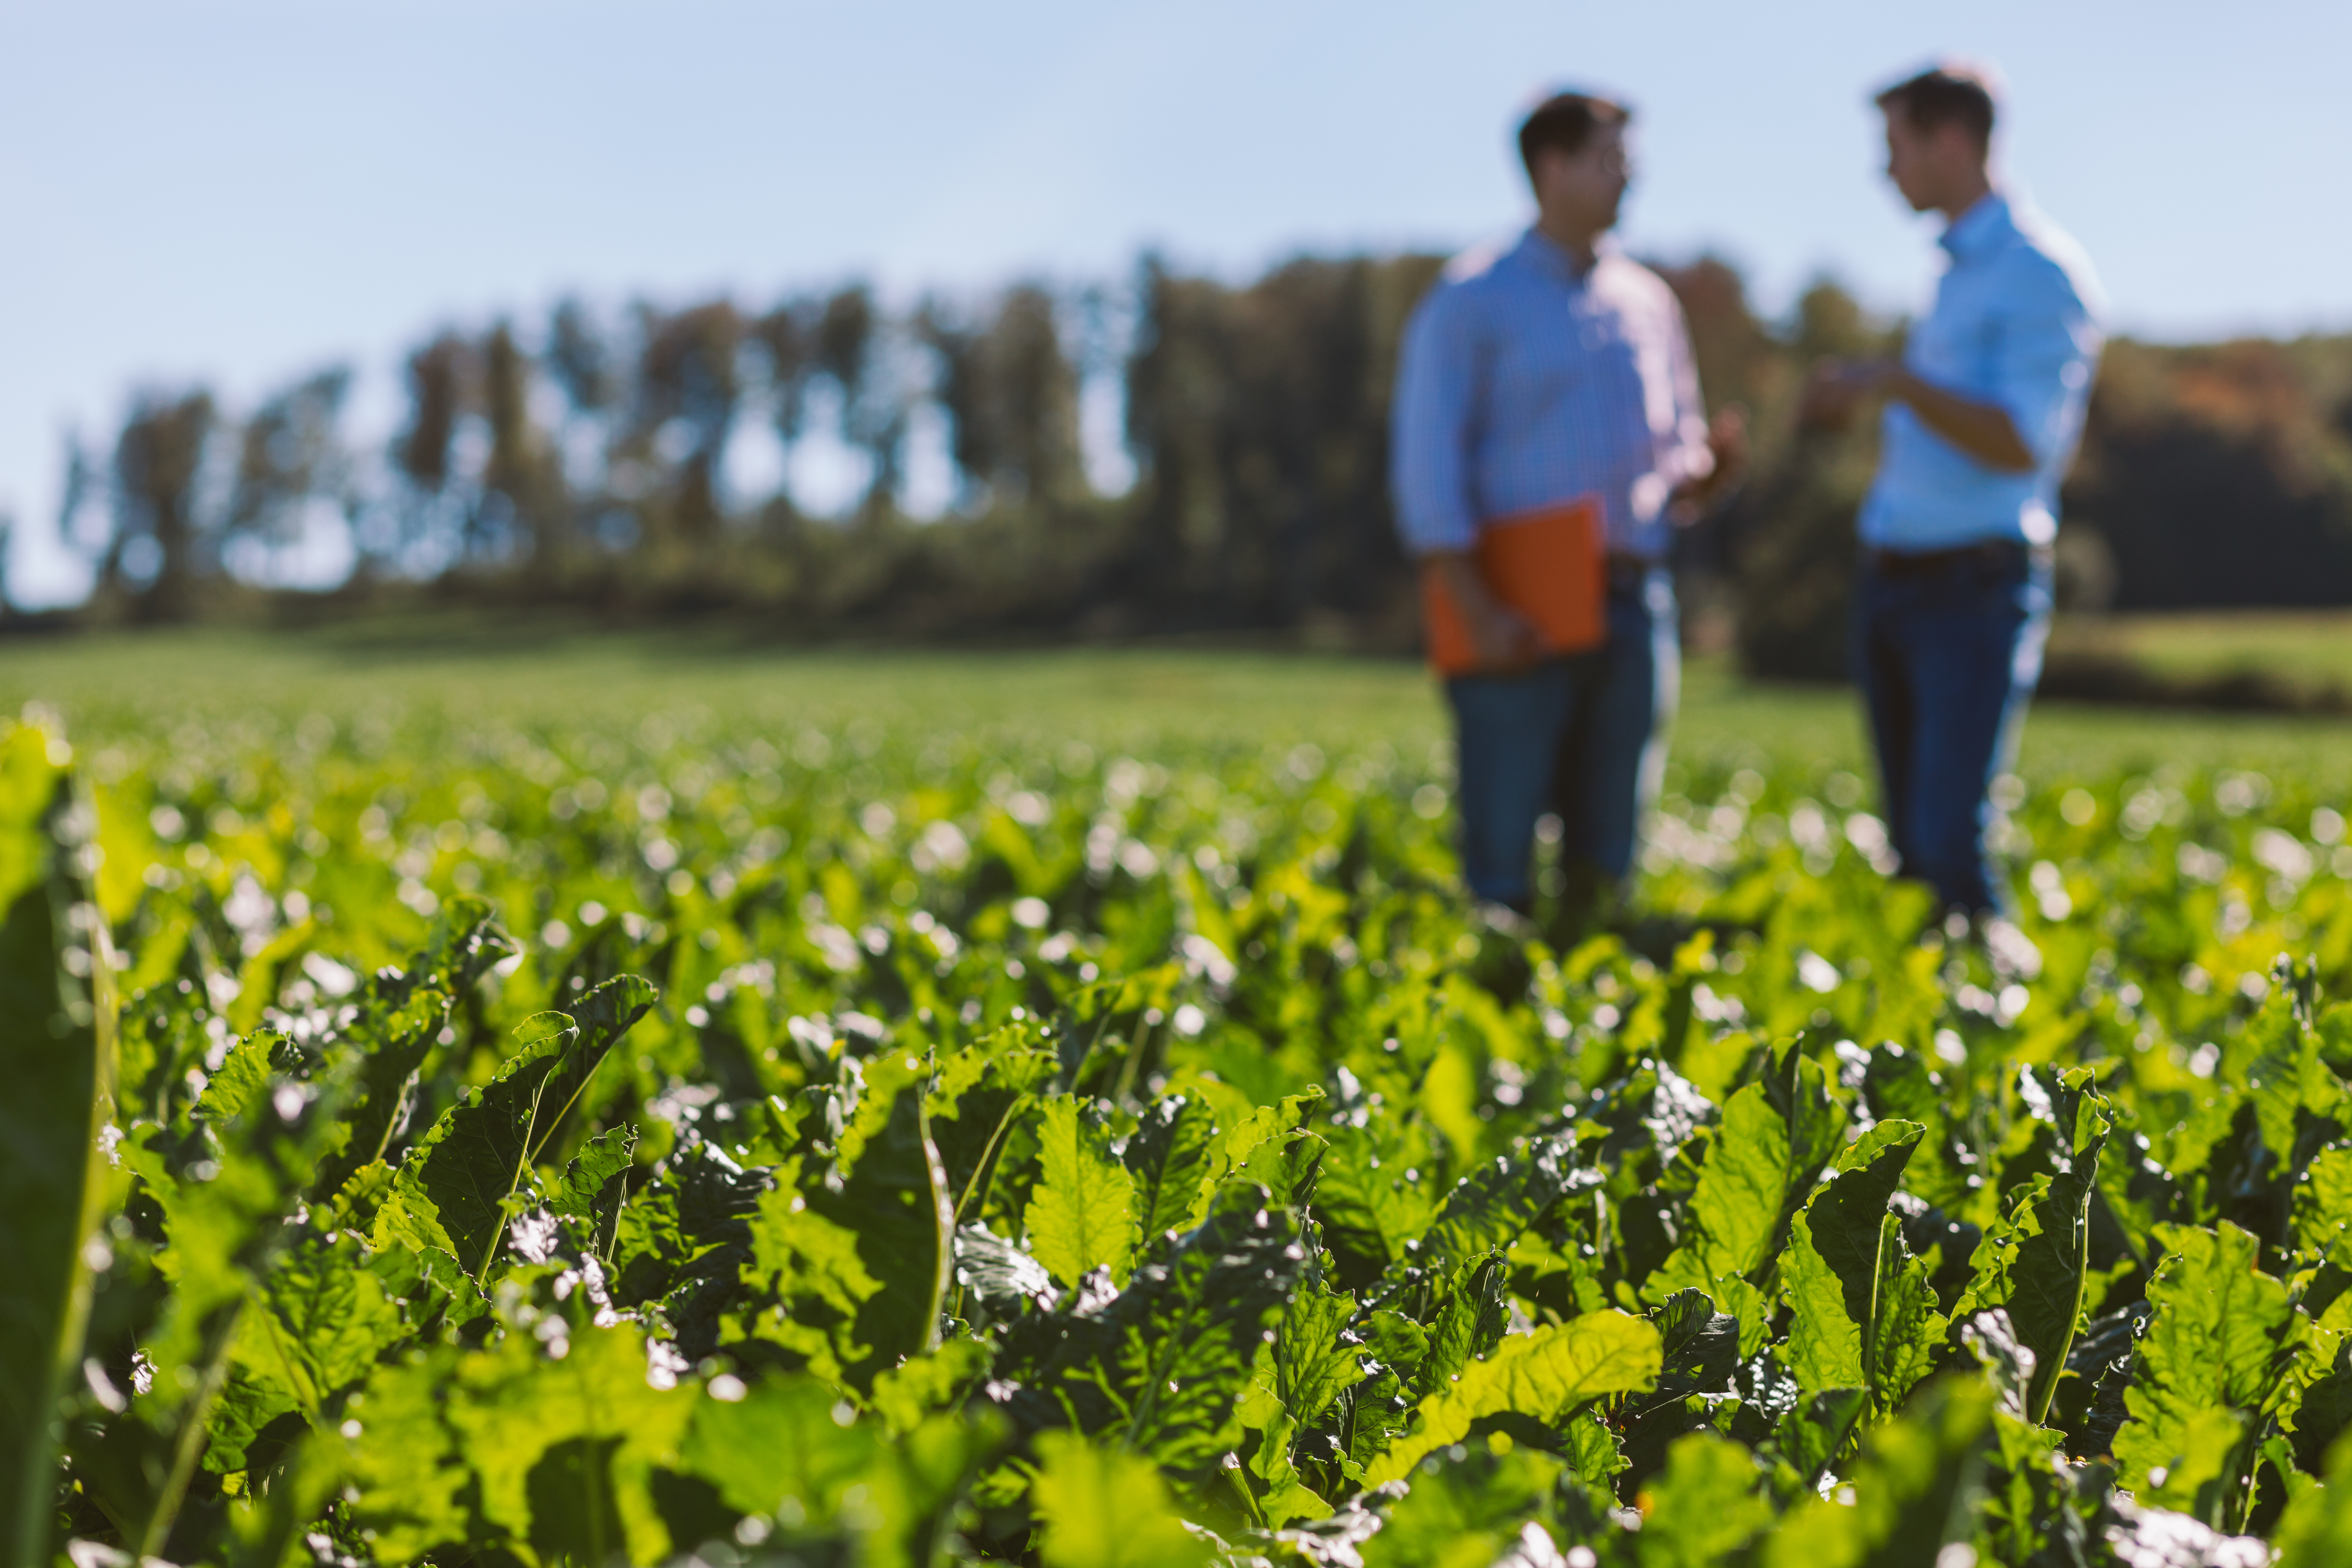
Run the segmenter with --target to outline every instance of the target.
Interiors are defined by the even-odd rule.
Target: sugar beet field
[[[2352,1556],[2352,921],[2340,752],[2320,732],[2145,727],[2040,714],[2000,828],[2033,951],[1948,940],[1887,861],[1842,699],[1696,692],[1635,907],[1558,948],[1476,924],[1454,883],[1443,726],[1414,672],[1179,658],[1108,667],[1076,661],[716,661],[644,667],[310,664],[144,647],[0,668],[1,778],[0,1513],[7,1563],[875,1564],[1801,1565],[2323,1564]]]

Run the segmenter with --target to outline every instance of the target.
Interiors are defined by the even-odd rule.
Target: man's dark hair
[[[1519,126],[1518,143],[1523,162],[1532,179],[1538,153],[1550,149],[1572,155],[1582,151],[1594,133],[1602,127],[1629,123],[1633,111],[1623,104],[1590,94],[1562,91],[1545,100],[1532,110]]]
[[[1930,133],[1949,123],[1962,126],[1980,152],[1988,151],[1995,121],[1995,95],[1986,75],[1974,68],[1958,64],[1942,64],[1877,92],[1874,101],[1889,115],[1900,110],[1915,130]]]

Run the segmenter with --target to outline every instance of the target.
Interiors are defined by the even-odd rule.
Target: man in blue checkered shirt
[[[1665,563],[1674,523],[1691,521],[1734,480],[1745,457],[1745,433],[1736,411],[1707,424],[1681,305],[1659,275],[1624,256],[1610,238],[1630,176],[1625,107],[1589,94],[1563,93],[1538,105],[1517,137],[1538,214],[1509,248],[1457,257],[1415,311],[1403,344],[1392,411],[1392,485],[1402,538],[1424,574],[1435,576],[1459,610],[1480,668],[1445,682],[1456,723],[1461,843],[1465,879],[1478,900],[1530,913],[1533,830],[1548,811],[1562,823],[1561,859],[1580,901],[1630,873],[1640,813],[1664,771],[1663,731],[1675,707],[1678,679],[1677,609]],[[1598,500],[1608,546],[1607,639],[1592,652],[1541,658],[1532,629],[1482,581],[1471,553],[1483,526],[1586,497]]]

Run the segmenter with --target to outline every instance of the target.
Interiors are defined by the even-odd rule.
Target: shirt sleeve
[[[1391,483],[1400,534],[1412,556],[1470,549],[1477,528],[1469,496],[1469,447],[1473,434],[1475,379],[1477,347],[1460,291],[1441,282],[1412,316],[1402,344],[1391,408]]]
[[[1995,360],[1995,401],[2009,414],[2019,437],[2042,468],[2063,459],[2079,435],[2103,339],[2102,331],[2083,295],[2059,267],[2037,257],[2004,292],[2004,307],[1998,319]]]
[[[1708,423],[1685,313],[1670,295],[1669,349],[1675,420],[1671,446],[1659,468],[1670,485],[1711,475],[1715,463],[1708,439]]]

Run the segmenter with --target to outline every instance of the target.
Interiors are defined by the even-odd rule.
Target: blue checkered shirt
[[[1470,253],[1455,259],[1418,307],[1406,331],[1392,407],[1392,484],[1402,535],[1413,554],[1468,549],[1486,522],[1591,494],[1600,499],[1610,550],[1654,561],[1664,559],[1670,540],[1664,505],[1675,485],[1711,471],[1705,416],[1683,311],[1664,280],[1604,241],[1593,266],[1581,276],[1556,244],[1531,228],[1509,250]]]

